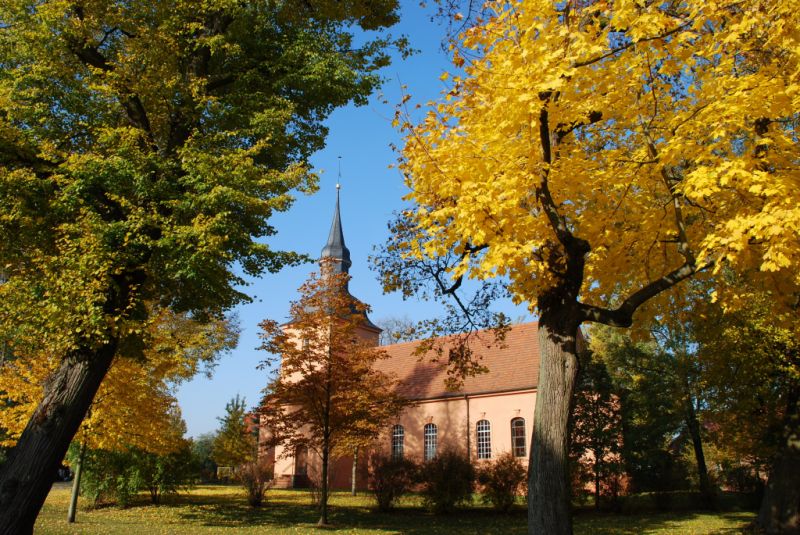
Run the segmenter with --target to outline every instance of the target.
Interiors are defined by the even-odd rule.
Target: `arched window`
[[[438,430],[436,424],[429,423],[424,426],[424,460],[427,461],[432,459],[436,456],[437,446],[437,436]]]
[[[526,457],[526,451],[525,420],[522,418],[515,418],[511,420],[511,436],[512,450],[515,457]]]
[[[481,420],[477,422],[476,430],[477,438],[476,445],[477,443],[477,455],[478,459],[491,459],[491,426],[489,420]]]
[[[392,430],[391,439],[391,454],[393,458],[398,459],[403,458],[404,436],[404,430],[403,426],[398,424],[393,426]]]

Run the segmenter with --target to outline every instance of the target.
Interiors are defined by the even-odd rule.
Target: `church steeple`
[[[327,242],[323,248],[321,254],[321,261],[328,258],[333,260],[331,263],[334,273],[348,273],[352,264],[349,249],[346,247],[342,228],[340,212],[340,185],[336,184],[337,194],[334,215]]]

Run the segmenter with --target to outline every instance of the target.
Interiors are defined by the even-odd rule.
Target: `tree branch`
[[[713,263],[707,264],[699,268],[695,264],[687,263],[658,279],[654,280],[625,299],[620,306],[615,309],[610,309],[580,303],[581,321],[597,322],[616,327],[631,327],[633,320],[633,314],[640,306],[653,297],[697,273],[709,268]]]
[[[612,49],[605,53],[583,61],[577,62],[572,65],[573,68],[588,66],[603,60],[638,44],[665,38],[678,32],[690,26],[693,21],[689,20],[668,31],[658,35],[640,39],[636,41],[632,41],[624,45]]]

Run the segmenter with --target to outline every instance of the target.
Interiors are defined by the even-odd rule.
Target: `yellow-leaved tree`
[[[656,310],[661,295],[692,275],[715,280],[715,298],[735,307],[737,287],[727,286],[721,272],[733,269],[770,293],[775,316],[797,308],[800,285],[800,164],[797,134],[800,86],[800,14],[791,3],[768,0],[663,2],[618,0],[517,0],[487,3],[487,15],[466,30],[454,47],[455,72],[448,92],[416,126],[399,111],[406,137],[400,166],[406,178],[413,207],[401,216],[382,267],[387,288],[410,289],[404,279],[447,274],[439,293],[448,293],[465,278],[503,278],[513,298],[538,312],[541,360],[529,476],[529,533],[571,534],[565,467],[569,402],[576,375],[576,331],[586,321],[628,328],[640,307]],[[446,268],[421,274],[419,264],[452,258]]]
[[[91,449],[121,451],[131,448],[157,454],[173,452],[183,445],[184,437],[176,432],[174,421],[178,410],[174,390],[177,385],[203,371],[210,371],[219,355],[233,348],[237,341],[238,328],[233,320],[215,320],[202,323],[164,308],[152,312],[152,319],[143,336],[144,348],[129,348],[118,353],[92,404],[89,413],[75,438]],[[45,385],[51,378],[58,361],[53,357],[48,358],[46,349],[40,347],[32,352],[12,355],[0,368],[0,429],[5,430],[0,446],[13,446],[43,397]]]

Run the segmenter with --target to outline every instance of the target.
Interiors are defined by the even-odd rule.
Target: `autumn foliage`
[[[305,447],[319,456],[321,463],[321,524],[327,524],[327,487],[328,469],[331,459],[352,452],[353,447],[370,444],[385,427],[390,418],[396,416],[406,402],[394,392],[398,380],[376,369],[376,363],[388,356],[382,349],[373,346],[360,330],[366,321],[367,306],[351,296],[347,290],[348,274],[333,272],[328,261],[322,260],[321,274],[313,274],[300,289],[301,298],[290,306],[291,320],[284,326],[270,319],[261,323],[263,343],[262,348],[275,356],[264,363],[268,366],[280,359],[274,378],[267,387],[262,410],[262,423],[270,429],[276,442],[283,444],[286,452],[294,452],[297,447]]]

